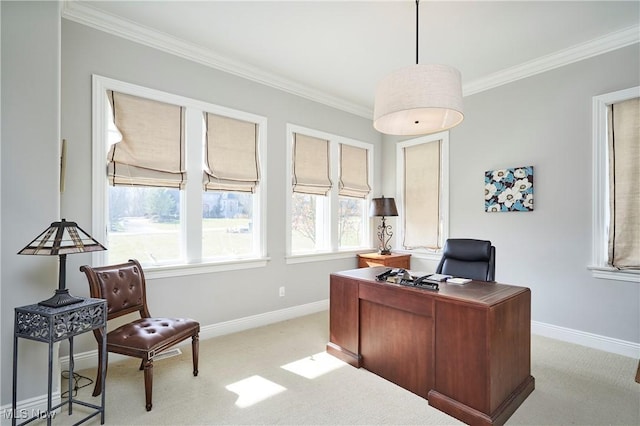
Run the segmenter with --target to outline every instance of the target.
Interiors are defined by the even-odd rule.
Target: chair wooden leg
[[[152,393],[153,371],[153,360],[145,360],[144,365],[144,383],[145,387],[146,407],[146,411],[151,411],[152,407]]]
[[[98,364],[97,375],[93,392],[93,397],[100,395],[102,391],[102,352],[103,352],[101,346],[103,345],[98,345]],[[108,365],[108,354],[107,359],[105,363],[105,379],[106,377],[106,373]]]
[[[145,361],[143,358],[140,364],[139,370],[142,371],[144,370],[145,362]]]
[[[192,336],[192,349],[193,371],[193,375],[196,376],[198,375],[198,364],[199,342],[199,334],[196,334]]]

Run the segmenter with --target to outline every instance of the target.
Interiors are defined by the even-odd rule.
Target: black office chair
[[[445,243],[441,260],[435,273],[451,275],[455,277],[467,278],[479,281],[495,281],[495,247],[491,245],[491,241],[470,239],[448,239]]]

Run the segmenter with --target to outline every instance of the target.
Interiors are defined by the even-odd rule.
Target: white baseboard
[[[12,417],[15,416],[17,424],[22,423],[28,419],[35,416],[45,419],[48,402],[46,394],[36,397],[23,400],[17,402],[16,413],[12,413],[12,405],[10,404],[0,407],[0,425],[4,426],[12,424]],[[61,403],[61,393],[58,391],[52,393],[52,407]],[[54,410],[53,424],[55,422],[55,416],[61,412],[61,408]]]
[[[323,311],[328,310],[329,304],[328,299],[320,301],[296,306],[242,318],[204,326],[201,325],[200,335],[200,339],[203,340],[263,326]],[[98,364],[97,348],[95,350],[74,354],[74,370],[76,371],[91,368],[95,368]],[[60,357],[61,371],[68,370],[69,362],[69,356]],[[114,362],[129,358],[122,355],[109,353],[109,362]],[[177,346],[191,345],[191,341],[187,339]]]
[[[329,300],[320,301],[279,310],[205,326],[201,326],[200,339],[203,340],[267,325],[327,310],[329,306]],[[18,415],[22,417],[29,417],[38,413],[45,413],[47,405],[47,394],[30,399],[18,401],[17,406]],[[97,349],[74,354],[74,371],[97,367],[98,362]],[[9,425],[11,421],[9,414],[12,406],[8,405],[0,407],[0,413],[5,413],[0,420],[0,425]],[[69,364],[69,356],[62,356],[60,360],[60,371],[68,370]],[[109,362],[115,362],[129,357],[111,353],[109,357]],[[53,406],[60,402],[60,393],[56,392],[53,396]],[[190,338],[177,346],[190,345]]]
[[[201,326],[200,338],[203,340],[262,326],[319,312],[328,309],[329,299],[256,315],[205,326]],[[532,321],[531,325],[533,334],[544,336],[597,349],[633,358],[640,358],[640,344],[549,324],[536,321]],[[97,367],[97,349],[74,355],[75,370]],[[60,357],[61,371],[68,369],[68,356]],[[109,354],[109,361],[114,362],[128,358],[117,354]],[[189,340],[183,342],[180,346],[190,344]]]
[[[320,301],[219,323],[201,326],[200,338],[203,340],[246,330],[323,311],[329,308],[329,299]],[[546,337],[577,344],[637,359],[640,358],[640,344],[571,329],[535,321],[532,321],[531,326],[532,333]],[[74,354],[74,370],[79,370],[97,367],[97,350],[98,349],[81,353]],[[45,395],[18,402],[18,409],[31,413],[38,412],[43,412],[47,404],[47,397]],[[60,371],[68,370],[69,356],[60,357]],[[127,358],[116,354],[109,354],[109,361],[113,362]],[[11,405],[0,407],[0,411],[11,412]],[[60,401],[60,395],[58,392],[54,397],[54,401]],[[190,340],[186,340],[180,346],[190,344]],[[4,419],[0,424],[5,425]]]
[[[531,321],[531,333],[543,336],[600,350],[625,356],[636,359],[640,358],[640,344],[581,331],[535,321]]]

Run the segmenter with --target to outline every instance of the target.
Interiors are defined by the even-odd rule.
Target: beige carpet
[[[427,401],[363,369],[356,369],[341,363],[324,353],[328,335],[328,314],[324,312],[301,318],[201,342],[199,377],[192,377],[190,345],[181,347],[182,355],[156,361],[154,371],[153,411],[145,412],[143,379],[138,360],[131,359],[110,365],[106,393],[106,425],[175,425],[254,424],[318,425],[325,424],[358,425],[438,425],[462,424],[455,419],[429,406]],[[506,423],[514,425],[640,425],[640,384],[634,382],[637,360],[535,336],[532,343],[532,371],[537,388]],[[85,409],[74,404],[74,415],[70,417],[64,412],[57,415],[53,424],[70,424],[78,420]],[[92,386],[79,390],[79,398],[96,403],[100,399],[90,397]],[[86,370],[79,373],[94,378],[95,372]],[[86,424],[99,425],[99,419],[92,419]]]

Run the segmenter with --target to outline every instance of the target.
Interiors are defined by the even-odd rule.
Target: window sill
[[[148,279],[165,278],[192,275],[203,274],[218,272],[265,267],[270,258],[259,258],[255,259],[249,259],[193,264],[162,266],[143,266],[145,273],[145,277]]]
[[[440,261],[442,254],[441,250],[435,251],[430,251],[418,249],[413,250],[393,250],[393,253],[402,254],[411,254],[412,258],[422,259],[432,261]]]
[[[336,252],[312,253],[306,254],[301,254],[291,255],[286,257],[286,264],[295,264],[313,262],[326,261],[342,259],[353,258],[358,253],[362,253],[371,252],[373,249],[361,249],[357,250],[353,250]]]
[[[614,280],[623,281],[635,282],[640,283],[640,270],[619,270],[611,267],[591,266],[587,267],[591,272],[594,278]]]

